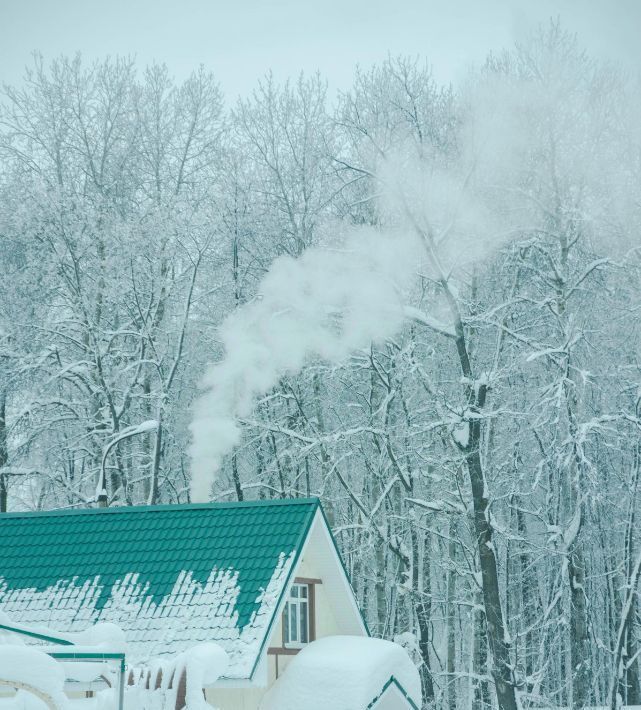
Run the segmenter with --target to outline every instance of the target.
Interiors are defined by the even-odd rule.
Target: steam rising
[[[408,274],[414,272],[420,249],[418,242],[406,234],[382,235],[372,230],[363,229],[351,234],[339,250],[310,249],[298,259],[282,257],[276,261],[261,283],[258,297],[232,314],[223,322],[220,332],[225,350],[224,360],[210,367],[204,378],[205,392],[197,402],[191,426],[193,441],[190,451],[192,458],[191,496],[193,501],[207,501],[224,456],[238,444],[240,437],[238,418],[250,414],[256,397],[266,394],[285,374],[299,371],[311,358],[318,357],[333,363],[340,363],[353,351],[389,337],[399,330],[404,319],[402,294]]]
[[[448,173],[397,155],[377,166],[384,193],[381,198],[384,210],[406,226],[401,230],[384,232],[364,228],[353,231],[338,250],[310,248],[298,260],[286,256],[276,260],[258,288],[259,297],[229,315],[219,329],[225,351],[224,360],[210,367],[203,381],[205,392],[196,403],[192,426],[192,465],[191,500],[207,501],[223,459],[239,443],[241,431],[238,419],[250,414],[258,397],[270,391],[284,375],[299,372],[310,359],[319,358],[338,365],[352,352],[395,335],[408,317],[447,335],[452,327],[439,320],[442,303],[431,302],[429,315],[407,305],[407,293],[420,269],[429,274],[430,265],[414,225],[419,224],[435,232],[441,264],[448,270],[481,260],[506,238],[500,237],[485,205],[463,186],[460,174]],[[408,201],[416,208],[410,211]]]
[[[256,398],[269,392],[285,374],[298,372],[313,357],[340,364],[353,351],[384,340],[398,331],[409,315],[442,334],[451,335],[449,324],[433,320],[445,312],[436,298],[429,305],[431,316],[404,308],[404,298],[419,267],[430,277],[430,266],[448,281],[448,288],[457,291],[456,281],[471,263],[478,263],[510,240],[521,238],[527,242],[532,234],[554,235],[554,229],[581,230],[601,253],[621,252],[635,244],[620,224],[638,224],[637,187],[627,160],[628,147],[602,128],[608,124],[610,106],[629,106],[622,118],[630,127],[638,125],[638,103],[630,101],[623,84],[614,80],[610,69],[588,60],[572,37],[553,24],[536,36],[531,46],[517,48],[515,54],[492,60],[492,69],[471,78],[465,94],[470,109],[459,133],[456,158],[441,165],[417,151],[412,141],[374,166],[382,212],[395,224],[405,224],[405,230],[385,235],[371,229],[354,231],[339,250],[308,249],[300,259],[282,258],[276,261],[262,282],[257,299],[231,314],[220,328],[226,357],[208,370],[204,380],[205,392],[197,403],[192,426],[192,500],[207,500],[224,456],[240,441],[238,418],[250,413]],[[430,235],[431,242],[425,250],[415,236],[418,230]],[[601,87],[604,99],[595,102],[594,85]],[[543,74],[531,71],[532,65],[548,68]]]

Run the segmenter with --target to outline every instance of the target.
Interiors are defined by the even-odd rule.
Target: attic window
[[[284,632],[284,646],[290,648],[299,648],[309,643],[310,635],[310,594],[309,585],[296,583],[291,586],[290,593],[285,606],[283,622]]]

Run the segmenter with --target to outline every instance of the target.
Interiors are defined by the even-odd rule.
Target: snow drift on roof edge
[[[97,602],[103,590],[98,576],[78,586],[75,580],[60,582],[42,591],[31,588],[10,590],[0,576],[0,608],[14,621],[48,626],[63,631],[78,631],[100,622],[115,623],[125,631],[129,653],[127,660],[141,665],[151,659],[176,654],[204,641],[215,641],[228,653],[230,661],[227,677],[241,679],[250,676],[279,599],[282,588],[289,575],[295,555],[292,551],[289,555],[282,554],[267,586],[261,590],[256,600],[257,608],[246,625],[239,630],[236,603],[239,594],[238,573],[214,568],[204,584],[197,581],[189,571],[183,571],[176,580],[170,593],[157,602],[147,594],[147,586],[140,583],[137,573],[130,573],[112,587],[105,606],[98,610]]]

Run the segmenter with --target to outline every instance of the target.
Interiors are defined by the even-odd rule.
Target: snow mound
[[[0,610],[0,624],[10,627],[11,631],[0,629],[0,643],[14,645],[24,645],[26,637],[29,633],[38,633],[52,638],[70,642],[80,650],[86,651],[98,650],[115,653],[127,653],[127,647],[125,635],[123,629],[112,623],[103,621],[78,632],[61,632],[45,626],[33,625],[26,625],[12,620],[7,614]]]
[[[34,695],[28,692],[20,690],[14,696],[8,697],[0,697],[0,710],[48,710],[46,703]]]
[[[186,710],[212,710],[211,706],[204,700],[203,689],[212,684],[226,672],[229,662],[228,655],[222,647],[214,643],[210,642],[197,645],[180,655],[178,665],[183,665],[186,672]]]
[[[35,649],[24,646],[15,646],[5,645],[0,647],[0,680],[6,683],[15,683],[17,687],[25,687],[39,692],[49,697],[59,710],[67,709],[67,699],[64,693],[65,674],[62,666],[49,656]]]
[[[417,705],[421,705],[421,685],[418,671],[405,650],[399,644],[375,638],[344,636],[331,636],[311,643],[292,659],[284,672],[264,697],[259,710],[364,710],[381,692],[384,686],[393,676]]]
[[[104,622],[100,622],[79,632],[58,633],[57,635],[71,642],[76,646],[84,648],[93,648],[116,653],[127,653],[127,646],[124,631],[118,626],[112,623]]]

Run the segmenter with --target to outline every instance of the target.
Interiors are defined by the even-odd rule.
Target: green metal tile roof
[[[386,682],[381,691],[367,706],[365,710],[369,710],[375,706],[381,699],[391,686],[395,686],[404,699],[405,699],[410,710],[420,710],[411,697],[395,677],[391,676],[389,680]]]
[[[279,501],[118,508],[0,515],[0,609],[16,622],[46,625],[56,630],[75,631],[102,620],[119,624],[125,631],[131,648],[138,659],[177,652],[200,641],[213,640],[226,647],[232,659],[231,677],[249,677],[281,595],[319,504],[315,498]]]

